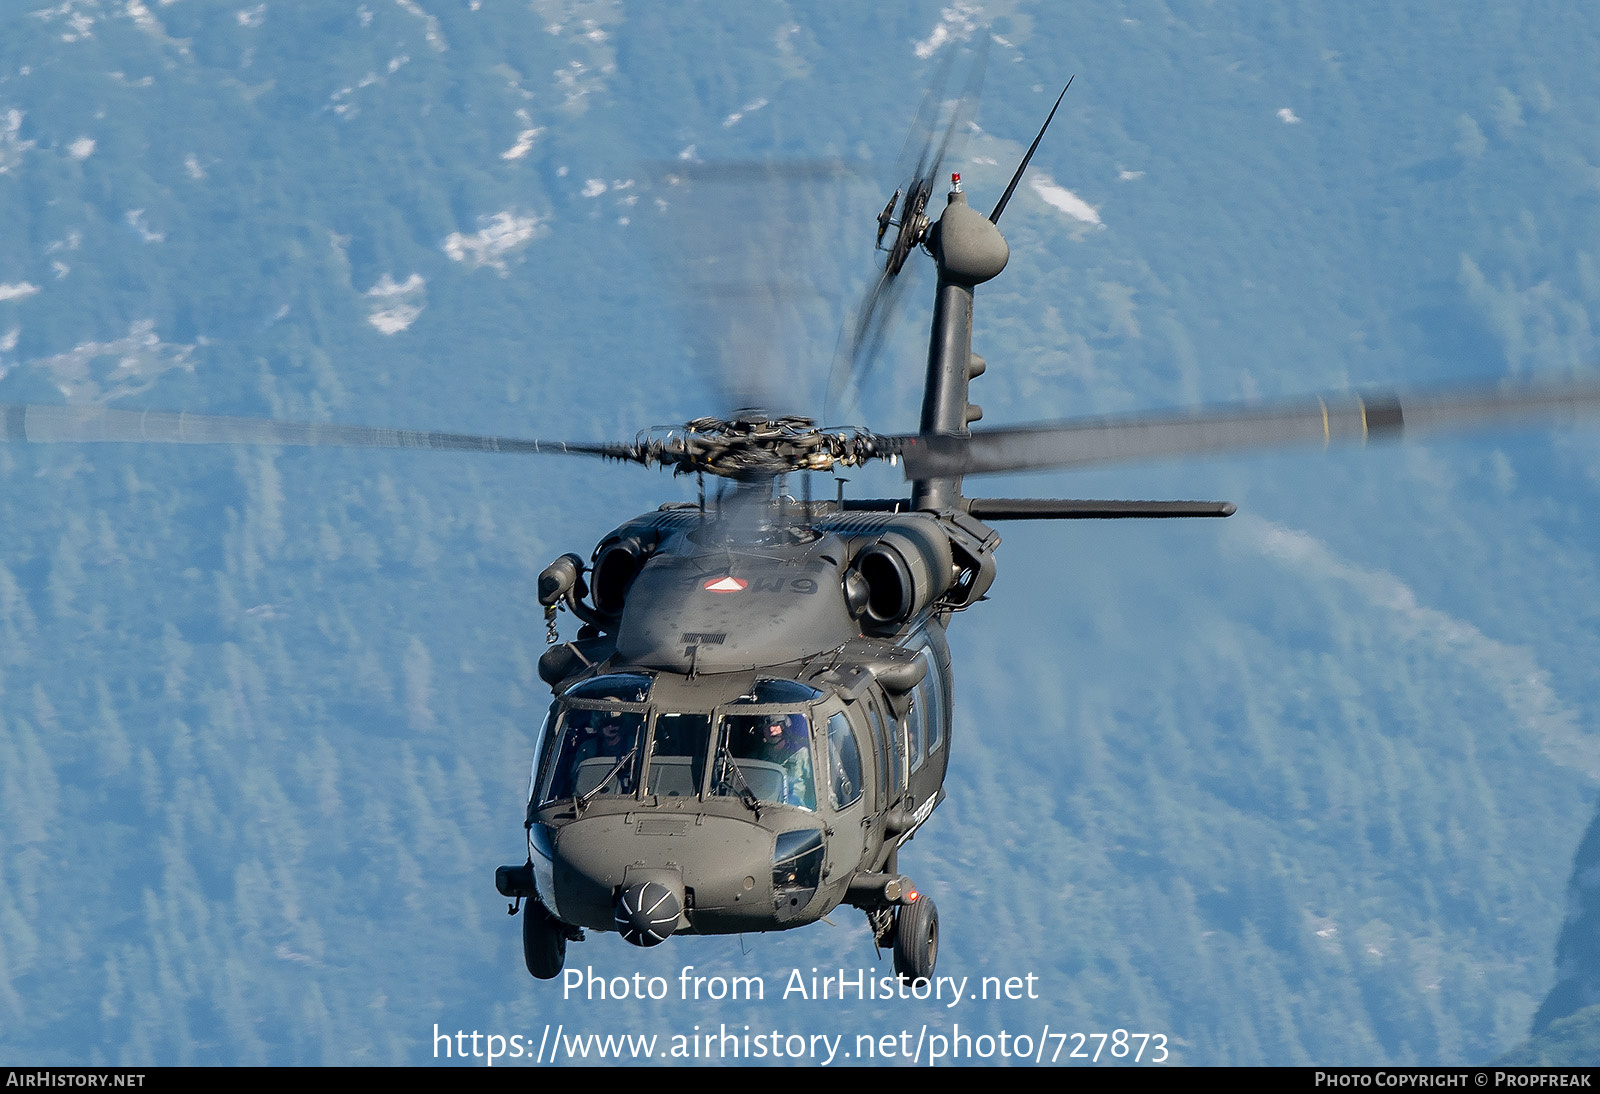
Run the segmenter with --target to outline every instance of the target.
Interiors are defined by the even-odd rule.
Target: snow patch
[[[423,9],[413,0],[396,0],[397,5],[404,11],[423,20],[425,38],[429,45],[437,52],[444,52],[448,47],[440,32],[438,20]]]
[[[193,345],[163,343],[156,334],[154,319],[134,321],[125,337],[107,342],[85,342],[64,353],[30,362],[50,373],[57,389],[71,402],[104,402],[145,391],[153,386],[162,373],[176,369],[193,372]]]
[[[468,263],[473,269],[488,265],[504,275],[507,271],[505,257],[508,253],[547,233],[548,229],[537,216],[516,214],[508,210],[480,220],[481,230],[471,235],[453,233],[442,242],[442,249],[452,260]]]
[[[1102,222],[1096,210],[1082,199],[1066,188],[1059,185],[1048,175],[1040,173],[1031,180],[1030,185],[1037,195],[1050,206],[1083,223],[1095,226],[1102,226]]]
[[[972,3],[958,2],[942,10],[939,22],[927,38],[914,44],[914,52],[919,59],[928,59],[951,41],[968,41],[981,25],[983,12],[980,6]]]
[[[383,334],[393,335],[405,330],[419,317],[426,305],[425,278],[413,272],[404,282],[397,282],[387,273],[363,295],[372,309],[368,316],[368,322]]]
[[[20,129],[24,113],[13,108],[0,115],[0,174],[5,174],[20,164],[24,153],[34,146],[35,142],[21,140]]]
[[[141,208],[128,211],[125,218],[130,227],[147,243],[163,242],[165,238],[165,233],[157,232],[149,228],[144,218],[145,210]]]

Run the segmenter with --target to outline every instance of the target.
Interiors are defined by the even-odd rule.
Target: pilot
[[[815,794],[804,717],[798,714],[772,716],[761,729],[764,759],[782,766],[785,772],[784,803],[815,810]]]
[[[624,729],[619,718],[613,715],[604,722],[600,730],[600,754],[612,757],[620,757],[623,753]]]
[[[570,766],[574,772],[583,762],[600,754],[600,748],[598,731],[594,723],[596,719],[585,711],[573,711],[568,715],[567,724],[568,731],[573,734],[574,740],[571,746],[571,757]]]
[[[617,761],[629,750],[628,734],[620,713],[573,711],[568,715],[568,731],[574,735],[565,782],[566,787],[576,787],[579,782],[579,771],[587,761],[598,759]],[[631,794],[633,774],[628,765],[611,780],[605,792],[616,791],[625,794]]]
[[[627,729],[619,712],[606,715],[600,727],[597,755],[618,761],[631,750]],[[606,789],[615,787],[618,793],[629,794],[633,793],[633,764],[627,764],[613,779]]]

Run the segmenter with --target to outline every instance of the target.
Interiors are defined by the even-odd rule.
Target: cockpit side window
[[[535,746],[535,761],[530,777],[530,785],[528,791],[528,801],[532,802],[543,777],[547,777],[557,738],[555,731],[560,712],[559,704],[552,704],[539,731]]]
[[[575,709],[567,711],[561,731],[559,750],[552,768],[544,802],[595,794],[635,794],[638,784],[644,714],[628,711]]]
[[[713,795],[743,797],[747,791],[759,800],[816,810],[816,790],[810,746],[809,721],[803,713],[786,713],[724,715],[719,726],[718,748],[713,774]]]

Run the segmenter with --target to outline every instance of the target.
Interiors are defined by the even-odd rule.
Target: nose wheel
[[[939,930],[937,909],[931,898],[919,893],[912,902],[898,907],[894,919],[893,962],[896,973],[913,981],[932,979],[938,954]]]

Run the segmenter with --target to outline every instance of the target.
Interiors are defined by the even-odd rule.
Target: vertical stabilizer
[[[983,361],[972,354],[971,346],[974,287],[999,275],[1009,259],[1009,249],[997,226],[969,205],[959,183],[956,175],[945,211],[929,235],[929,246],[937,262],[938,276],[920,433],[967,436],[969,424],[981,417],[981,409],[968,401],[968,381],[983,371]],[[913,483],[913,507],[920,509],[955,508],[960,497],[960,477],[921,479]]]

